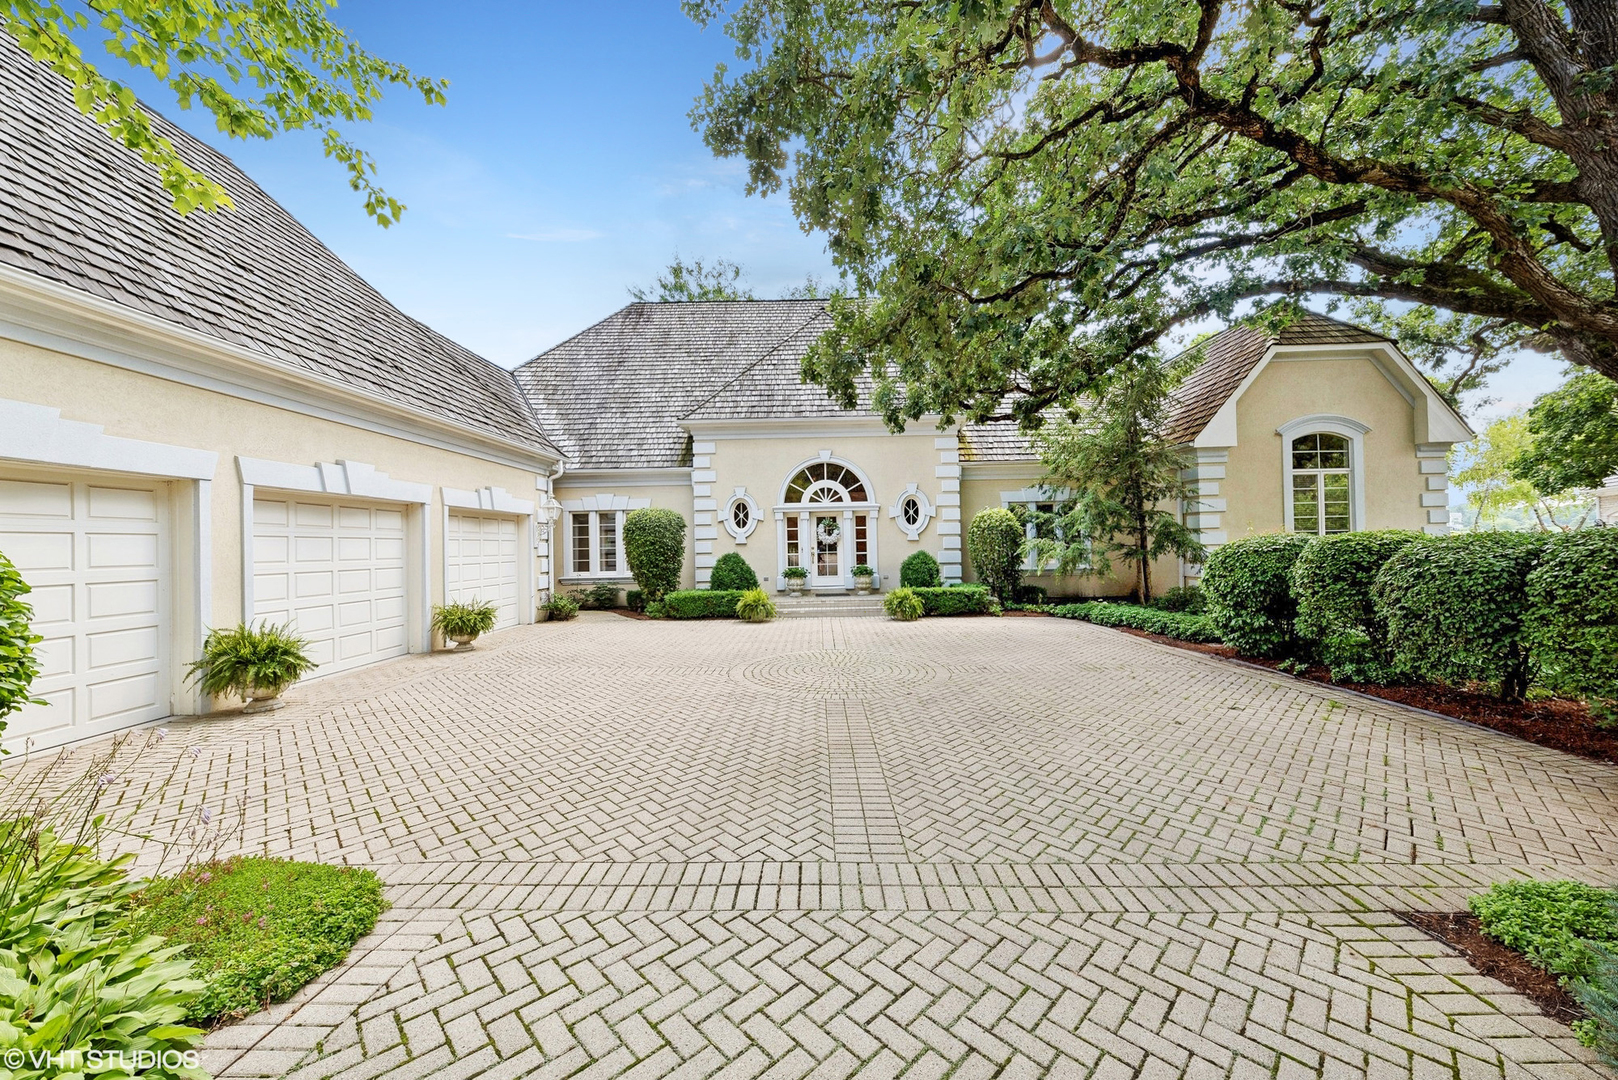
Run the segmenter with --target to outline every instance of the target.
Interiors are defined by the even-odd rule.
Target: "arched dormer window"
[[[1361,459],[1364,435],[1370,428],[1346,417],[1309,416],[1295,420],[1277,429],[1283,440],[1283,459],[1286,488],[1286,527],[1294,532],[1316,535],[1343,533],[1363,528],[1364,480]]]
[[[864,503],[870,500],[863,480],[853,469],[833,461],[818,461],[800,470],[787,484],[784,491],[783,503],[831,504],[836,503]]]

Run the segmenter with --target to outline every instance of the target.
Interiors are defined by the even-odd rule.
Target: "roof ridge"
[[[737,371],[735,375],[728,379],[706,396],[687,408],[678,418],[686,419],[717,398],[726,390],[732,387],[744,376],[753,370],[789,341],[793,339],[824,313],[826,309],[823,302],[821,307],[805,322],[775,342],[771,347]]]

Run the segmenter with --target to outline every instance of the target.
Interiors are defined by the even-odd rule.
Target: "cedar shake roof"
[[[800,365],[807,348],[831,325],[823,300],[750,301],[634,303],[517,369],[516,375],[541,421],[576,468],[645,468],[690,466],[690,439],[681,420],[782,419],[873,415],[870,379],[861,380],[858,409],[842,410],[821,387],[801,381]],[[1191,442],[1273,344],[1369,343],[1386,340],[1374,333],[1306,311],[1279,333],[1237,325],[1200,344],[1205,358],[1175,393],[1169,429],[1178,441]],[[1037,459],[1030,438],[1011,421],[961,425],[962,460],[976,462],[1017,462]]]
[[[224,156],[152,112],[155,133],[171,142],[184,159],[228,190],[236,209],[178,215],[154,170],[76,109],[66,83],[0,35],[0,263],[258,354],[268,363],[333,379],[528,449],[555,453],[509,373],[402,313],[321,243]]]

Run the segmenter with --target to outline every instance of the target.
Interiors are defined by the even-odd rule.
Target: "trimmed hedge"
[[[904,587],[917,588],[938,587],[942,585],[940,568],[936,559],[930,553],[919,549],[903,561],[900,572],[900,585]]]
[[[1212,619],[1205,615],[1166,611],[1134,604],[1101,602],[1097,601],[1061,605],[1051,610],[1051,614],[1059,617],[1079,620],[1110,627],[1127,627],[1195,643],[1220,643],[1220,637]]]
[[[1404,530],[1376,530],[1323,536],[1306,545],[1291,569],[1291,592],[1298,609],[1295,625],[1298,636],[1331,671],[1334,679],[1364,682],[1387,682],[1398,678],[1388,655],[1386,625],[1377,615],[1371,589],[1383,565],[1406,546],[1423,539],[1420,533]]]
[[[674,619],[736,618],[736,605],[745,592],[736,590],[681,590],[668,593],[662,599],[664,617]]]
[[[1540,682],[1550,690],[1587,697],[1606,724],[1618,722],[1618,528],[1593,528],[1551,536],[1526,581],[1528,608],[1524,621],[1529,648],[1540,669]]]
[[[993,595],[986,586],[979,584],[964,584],[947,587],[919,588],[912,590],[922,602],[924,614],[930,616],[944,616],[988,614],[998,611],[998,605]]]
[[[31,632],[30,624],[33,614],[31,606],[19,599],[31,590],[13,564],[0,552],[0,732],[5,728],[4,718],[12,712],[38,700],[28,695],[28,688],[40,670],[33,649],[42,637]]]
[[[739,553],[731,552],[719,557],[711,571],[709,588],[716,591],[744,591],[759,588],[759,580],[755,572]]]
[[[625,557],[632,575],[649,600],[657,599],[678,588],[684,565],[684,537],[686,525],[683,517],[674,510],[649,507],[631,511],[625,519],[622,538]]]
[[[1295,562],[1315,537],[1300,534],[1274,533],[1246,537],[1229,542],[1212,551],[1205,565],[1201,584],[1208,602],[1208,612],[1223,642],[1250,656],[1285,657],[1296,651],[1296,605],[1291,592],[1290,573]]]
[[[1431,538],[1407,545],[1388,560],[1375,579],[1373,593],[1377,617],[1385,623],[1392,662],[1399,671],[1424,679],[1451,684],[1479,681],[1495,685],[1506,700],[1521,700],[1532,680],[1535,667],[1523,629],[1523,615],[1528,606],[1526,579],[1545,543],[1541,537],[1524,533],[1484,532]]]
[[[1024,528],[1010,511],[1002,508],[990,508],[978,512],[971,521],[966,538],[967,549],[978,580],[999,598],[1014,600],[1022,575],[1022,547],[1025,537]]]

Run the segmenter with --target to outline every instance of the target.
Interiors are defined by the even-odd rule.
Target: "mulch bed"
[[[1535,743],[1606,764],[1618,764],[1618,730],[1599,728],[1585,703],[1566,699],[1542,699],[1513,704],[1501,701],[1492,695],[1443,686],[1387,686],[1333,681],[1328,670],[1319,666],[1297,674],[1313,682],[1335,686],[1477,724]],[[1121,627],[1124,632],[1178,648],[1279,670],[1279,662],[1242,656],[1229,646],[1193,643]]]
[[[1569,1025],[1586,1015],[1572,995],[1558,983],[1556,977],[1533,965],[1523,954],[1500,943],[1482,933],[1478,918],[1468,912],[1443,913],[1408,911],[1393,914],[1460,952],[1480,974],[1496,979],[1531,999],[1545,1016]]]

